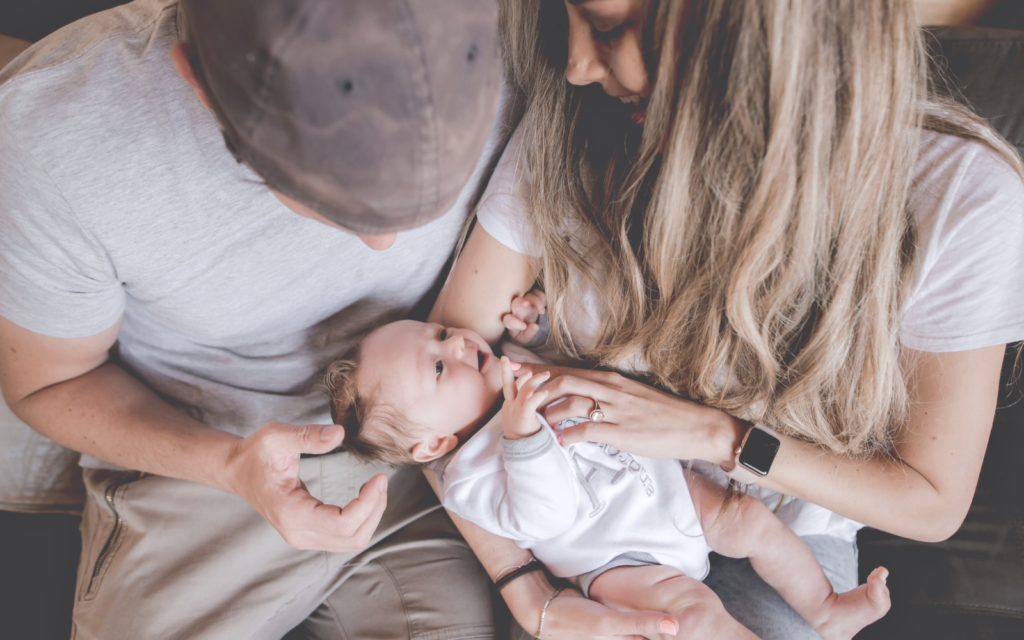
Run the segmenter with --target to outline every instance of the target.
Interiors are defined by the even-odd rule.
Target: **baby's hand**
[[[519,439],[536,434],[542,426],[536,414],[538,409],[548,396],[548,392],[544,390],[536,391],[551,375],[547,372],[543,372],[536,375],[525,373],[517,379],[514,378],[510,360],[504,355],[501,360],[503,386],[505,401],[502,408],[502,418],[505,438],[511,440]]]
[[[540,316],[546,314],[546,298],[544,292],[538,289],[534,289],[522,297],[516,297],[512,302],[510,312],[502,316],[503,324],[509,332],[510,337],[515,341],[524,344],[529,343],[537,334],[540,328],[538,322]]]

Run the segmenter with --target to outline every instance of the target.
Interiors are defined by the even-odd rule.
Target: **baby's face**
[[[423,427],[430,436],[458,436],[460,440],[469,436],[490,412],[502,393],[501,365],[487,343],[474,331],[406,320],[386,325],[367,336],[361,348],[358,384],[362,392],[378,392],[380,401],[393,406],[414,423]]]

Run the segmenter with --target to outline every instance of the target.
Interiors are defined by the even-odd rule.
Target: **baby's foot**
[[[884,616],[891,606],[889,592],[886,583],[889,571],[883,567],[878,567],[869,575],[867,583],[845,593],[833,595],[832,605],[824,622],[815,629],[825,640],[849,640],[863,628]]]

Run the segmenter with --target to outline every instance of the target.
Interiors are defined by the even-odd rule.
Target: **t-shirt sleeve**
[[[542,250],[530,221],[528,205],[530,197],[530,175],[523,143],[523,130],[521,126],[512,135],[499,161],[477,208],[477,220],[487,233],[504,245],[519,253],[533,257],[541,257]]]
[[[71,208],[41,162],[37,161],[6,124],[0,119],[0,274],[0,315],[14,323],[35,332],[61,338],[74,338],[94,335],[112,326],[124,310],[124,293],[108,254],[80,225]]]
[[[910,204],[917,226],[917,251],[914,281],[901,326],[901,344],[913,349],[934,352],[962,351],[1024,340],[1024,184],[1012,167],[984,146],[949,136],[934,136],[924,142],[918,166],[917,187]]]

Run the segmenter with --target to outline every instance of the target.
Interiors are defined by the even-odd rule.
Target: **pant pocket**
[[[142,478],[144,474],[137,472],[117,474],[106,482],[102,492],[97,491],[93,494],[96,502],[93,512],[98,521],[87,528],[91,531],[90,540],[82,542],[89,545],[87,555],[90,560],[85,567],[79,601],[91,601],[97,594],[105,576],[123,542],[127,528],[124,515],[124,497],[130,484]],[[94,556],[92,551],[99,545],[99,553]]]

